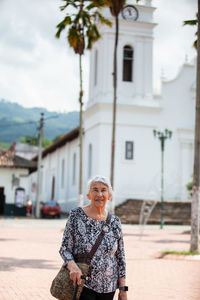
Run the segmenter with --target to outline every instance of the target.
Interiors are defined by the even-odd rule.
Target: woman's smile
[[[105,199],[95,199],[95,202],[100,202],[100,203],[105,201],[103,200]]]

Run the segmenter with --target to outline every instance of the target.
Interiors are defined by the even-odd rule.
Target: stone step
[[[191,202],[170,201],[166,201],[164,204],[164,224],[190,225],[191,213]],[[140,213],[142,208],[143,200],[133,199],[129,199],[124,202],[115,208],[115,214],[120,217],[122,223],[129,224],[139,224]],[[157,202],[148,220],[148,224],[160,224],[160,218],[161,202]],[[147,211],[145,208],[145,215],[147,215],[151,206],[154,202],[148,200]]]

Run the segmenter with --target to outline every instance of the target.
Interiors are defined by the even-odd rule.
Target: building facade
[[[127,19],[120,15],[120,25],[118,49],[118,80],[117,103],[115,168],[114,183],[115,201],[116,205],[129,198],[136,199],[160,199],[161,149],[160,141],[154,138],[153,129],[162,130],[166,128],[173,132],[172,138],[166,141],[165,148],[164,165],[165,199],[188,200],[186,185],[191,179],[193,167],[194,112],[195,102],[195,64],[186,62],[182,67],[178,75],[171,81],[162,81],[162,94],[156,97],[153,93],[152,80],[153,82],[152,68],[153,30],[156,25],[153,21],[153,14],[156,9],[150,5],[151,1],[146,1],[144,5],[133,5],[138,14],[137,20]],[[102,38],[96,42],[90,54],[90,66],[89,97],[84,115],[83,162],[83,176],[84,198],[86,198],[87,181],[92,175],[101,174],[110,177],[111,143],[113,88],[112,82],[114,41],[115,37],[114,27],[100,26]],[[67,211],[78,204],[78,191],[79,138],[71,133],[74,139],[70,139],[68,133],[64,138],[65,142],[61,139],[52,150],[51,146],[43,152],[42,184],[41,201],[55,200],[61,203],[62,209]],[[104,11],[104,15],[113,21],[108,9]]]
[[[35,171],[36,167],[34,162],[27,160],[16,155],[12,152],[0,149],[0,215],[16,215],[16,214],[20,215],[21,213],[26,214],[25,206],[26,206],[29,195],[29,175],[31,171]]]

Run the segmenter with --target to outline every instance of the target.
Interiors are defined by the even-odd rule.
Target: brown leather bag
[[[60,300],[72,300],[73,295],[74,291],[73,281],[70,278],[70,274],[68,269],[64,266],[62,266],[60,270],[54,279],[51,285],[50,291],[52,295],[56,298]],[[81,270],[83,275],[87,276],[88,271],[89,269],[89,265],[84,263],[77,263],[78,266]],[[85,281],[86,280],[82,279],[81,284],[77,286],[79,287],[78,288],[75,300],[79,299],[84,285]]]
[[[74,299],[79,300],[85,282],[85,278],[86,278],[88,273],[91,260],[92,259],[102,240],[105,234],[106,233],[110,231],[110,227],[109,224],[111,219],[111,215],[109,212],[106,220],[106,224],[103,227],[101,232],[97,238],[97,239],[90,252],[91,253],[85,254],[80,254],[74,255],[74,259],[76,263],[81,270],[83,275],[82,278],[84,278],[81,283],[80,286],[79,284],[74,294],[74,289],[73,282],[70,278],[70,273],[66,266],[62,266],[58,273],[52,282],[50,289],[51,295],[56,298],[60,300],[70,300]]]

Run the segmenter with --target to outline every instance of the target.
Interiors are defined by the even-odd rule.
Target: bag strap
[[[106,232],[104,228],[106,228],[104,227],[108,228],[108,233],[110,230],[109,226],[111,218],[111,215],[108,211],[108,215],[106,219],[106,224],[104,224],[101,232],[97,238],[97,239],[90,252],[89,255],[90,260],[92,260],[92,259],[94,255],[101,243]]]
[[[74,255],[74,258],[76,262],[84,262],[90,264],[91,261],[94,255],[102,241],[103,238],[105,234],[106,233],[110,231],[110,226],[109,226],[111,219],[111,213],[108,212],[108,215],[106,219],[106,224],[104,224],[102,230],[98,236],[95,243],[92,248],[90,252],[87,254],[78,254]]]

